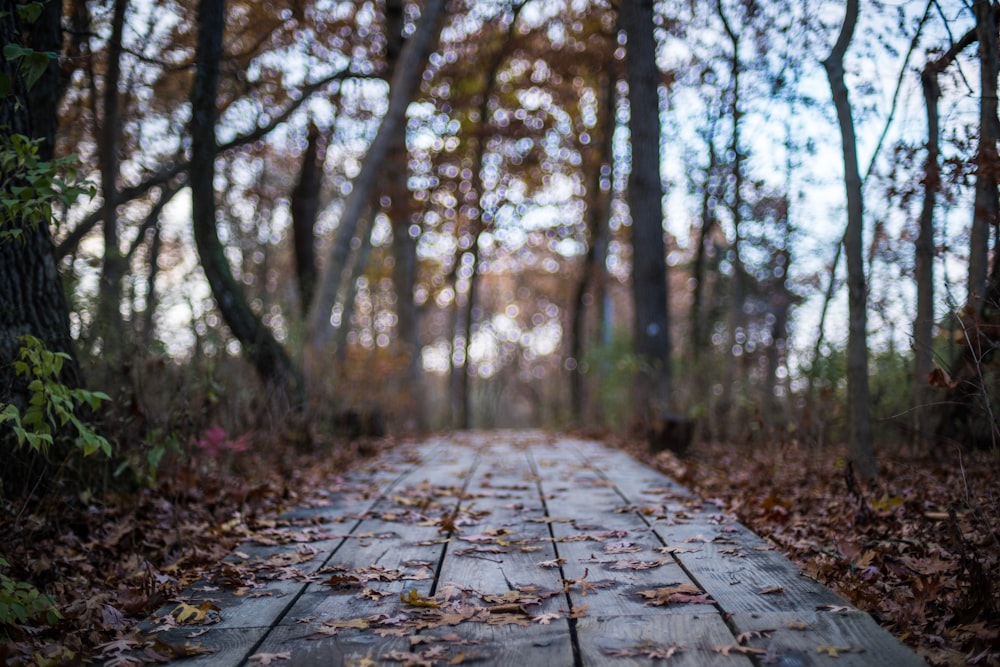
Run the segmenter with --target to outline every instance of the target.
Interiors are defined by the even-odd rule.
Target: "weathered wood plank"
[[[716,666],[725,667],[750,667],[753,663],[746,657],[735,653],[725,656],[713,649],[719,646],[727,646],[734,643],[733,635],[720,616],[713,613],[704,615],[686,614],[674,614],[630,616],[590,616],[579,619],[577,625],[582,665],[625,667],[656,664],[680,665],[686,667]],[[675,651],[666,659],[671,647]]]
[[[762,649],[774,656],[776,664],[802,666],[831,665],[859,667],[877,665],[891,665],[895,667],[918,667],[927,664],[887,633],[869,615],[859,611],[829,611],[801,610],[794,612],[766,613],[739,613],[732,616],[731,622],[738,633],[747,633],[747,645]]]
[[[290,512],[227,559],[243,589],[203,583],[189,591],[188,602],[212,601],[224,609],[220,623],[202,628],[182,625],[161,635],[172,642],[198,642],[219,652],[192,659],[190,664],[245,665],[253,654],[288,654],[287,664],[381,667],[411,661],[551,667],[566,665],[647,665],[671,652],[670,665],[750,665],[761,661],[789,665],[829,664],[836,652],[838,665],[923,664],[866,615],[802,574],[758,536],[672,480],[619,452],[595,443],[530,432],[466,433],[398,448],[326,494],[315,494],[304,508]],[[255,585],[247,586],[245,573],[253,570]]]
[[[509,618],[528,624],[495,626],[481,623],[470,623],[457,626],[454,632],[464,639],[478,642],[468,655],[496,664],[515,665],[540,664],[563,664],[573,652],[568,618],[559,608],[566,605],[558,568],[542,567],[537,563],[556,559],[555,549],[545,524],[526,520],[533,516],[544,516],[538,488],[525,452],[502,438],[479,450],[485,464],[479,466],[467,489],[473,506],[483,512],[478,523],[470,526],[451,543],[439,577],[444,586],[454,585],[480,593],[479,604],[492,608],[502,605],[526,611],[522,619],[515,614]]]

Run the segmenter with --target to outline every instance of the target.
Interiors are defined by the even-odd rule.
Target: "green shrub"
[[[9,423],[19,444],[47,457],[57,435],[70,432],[74,446],[87,457],[98,452],[110,457],[112,452],[110,443],[79,416],[80,409],[85,406],[93,410],[98,409],[102,401],[110,400],[106,394],[78,388],[71,389],[58,380],[64,363],[71,358],[66,353],[49,351],[40,340],[30,335],[19,336],[21,343],[19,358],[13,362],[15,373],[26,381],[29,394],[28,405],[23,412],[14,404],[7,404],[0,409],[0,424]]]
[[[37,588],[29,583],[15,580],[0,571],[0,626],[7,626],[17,624],[22,624],[42,618],[51,626],[63,617],[57,609],[53,600],[39,592]],[[0,570],[11,566],[8,561],[0,556]]]

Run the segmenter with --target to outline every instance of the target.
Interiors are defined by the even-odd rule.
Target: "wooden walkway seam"
[[[924,665],[923,661],[864,614],[800,571],[763,539],[667,477],[600,443],[533,432],[511,431],[458,434],[398,448],[367,464],[324,498],[283,515],[273,528],[262,530],[228,557],[215,580],[198,583],[139,627],[148,640],[146,649],[158,655],[185,656],[184,665],[341,665],[355,667],[438,665],[509,665],[520,667],[668,665]]]

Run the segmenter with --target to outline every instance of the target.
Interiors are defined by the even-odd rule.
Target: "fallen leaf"
[[[533,621],[542,625],[548,625],[553,621],[561,618],[560,614],[556,613],[545,613],[533,617]]]
[[[418,593],[416,589],[411,589],[405,593],[401,592],[400,595],[400,600],[404,603],[415,607],[432,608],[436,609],[441,607],[433,598],[421,596]]]

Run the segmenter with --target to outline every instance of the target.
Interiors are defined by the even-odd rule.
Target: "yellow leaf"
[[[197,607],[181,602],[173,609],[171,613],[180,624],[189,624],[200,623],[204,621],[211,610],[217,611],[221,611],[219,607],[210,602],[204,602]]]
[[[849,646],[835,646],[826,644],[817,645],[817,653],[824,654],[834,658],[838,657],[840,652],[851,652],[853,649]]]
[[[440,605],[431,598],[420,596],[416,589],[411,589],[405,593],[400,592],[400,599],[403,603],[418,607],[433,608],[440,608]]]

